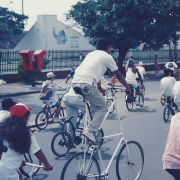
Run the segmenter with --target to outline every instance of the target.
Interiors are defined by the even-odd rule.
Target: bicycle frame
[[[91,150],[92,150],[91,154],[91,158],[94,152],[94,150],[96,150],[98,151],[94,153],[98,153],[102,168],[102,172],[100,176],[101,177],[103,177],[108,176],[108,172],[115,157],[118,152],[118,151],[120,148],[121,144],[125,143],[127,147],[128,158],[130,158],[130,155],[129,150],[127,144],[127,139],[126,141],[123,133],[123,129],[121,125],[121,123],[119,123],[120,127],[119,125],[119,132],[115,134],[107,135],[109,136],[104,136],[104,139],[112,137],[116,137],[119,136],[119,141],[111,158],[108,163],[107,167],[104,166],[103,159],[100,151],[97,145],[92,145]],[[112,111],[112,110],[114,106],[117,111],[116,103],[114,102],[115,98],[115,94],[113,97],[112,95],[112,100],[113,100],[109,108],[108,109],[107,113],[106,113],[102,122],[99,128],[99,130],[100,130],[104,122],[107,118],[111,111]],[[116,112],[119,118],[118,121],[120,121],[120,119],[119,112]],[[85,144],[86,144],[86,140],[81,142]],[[91,113],[90,112],[88,108],[88,112],[87,114]],[[115,93],[117,92],[116,90]],[[85,162],[85,157],[84,160]]]

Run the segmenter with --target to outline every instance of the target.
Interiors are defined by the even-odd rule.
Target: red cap
[[[11,115],[17,117],[22,118],[26,113],[31,111],[33,109],[26,106],[27,105],[20,103],[18,103],[16,104],[10,108],[10,111]]]

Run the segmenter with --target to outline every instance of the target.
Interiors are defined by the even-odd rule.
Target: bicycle
[[[73,125],[72,120],[73,117],[65,121],[60,131],[52,138],[51,145],[51,149],[54,154],[58,157],[62,157],[66,155],[70,150],[81,144],[82,140],[81,135],[83,131],[84,126],[86,126],[88,118],[90,121],[92,118],[90,110],[90,107],[88,102],[85,102],[86,110],[85,116],[84,114],[83,116],[82,112],[79,112],[76,125]],[[99,134],[96,134],[97,139],[98,137],[99,136],[103,136],[103,133],[102,128],[99,132]],[[83,122],[81,122],[83,118],[84,115],[85,117],[85,121]]]
[[[107,136],[101,136],[101,142],[106,138],[110,138],[118,136],[119,137],[119,141],[111,158],[106,168],[103,163],[103,160],[100,147],[98,143],[95,144],[89,143],[86,137],[82,140],[81,152],[78,152],[67,161],[64,166],[61,175],[61,180],[81,180],[94,179],[98,180],[103,179],[108,179],[109,175],[108,172],[117,153],[116,168],[116,173],[118,180],[124,180],[131,176],[131,180],[138,180],[142,174],[144,163],[144,154],[143,150],[141,146],[138,142],[134,141],[127,141],[124,136],[122,127],[120,124],[119,133],[114,134]],[[105,121],[114,105],[116,110],[117,110],[115,102],[113,101],[106,114],[99,129],[100,130],[104,121]],[[140,165],[136,167],[136,163],[133,158],[139,158],[137,159],[140,163]],[[98,161],[98,160],[101,162],[101,168]],[[96,156],[98,154],[98,159]],[[139,168],[138,170],[135,168]]]
[[[48,124],[53,123],[60,123],[61,126],[64,122],[66,118],[66,108],[62,106],[61,102],[62,100],[63,95],[61,94],[57,94],[58,96],[61,95],[62,95],[62,96],[58,98],[58,102],[59,106],[58,108],[60,107],[59,115],[58,119],[59,119],[58,121],[54,121],[54,118],[56,114],[57,108],[57,106],[56,105],[52,106],[48,105],[49,104],[45,101],[43,101],[42,109],[36,116],[35,121],[36,127],[40,130],[42,130],[46,128]]]
[[[173,116],[178,110],[177,106],[174,102],[174,98],[170,97],[166,97],[164,110],[163,111],[163,119],[166,124],[169,120],[170,122],[171,116]]]
[[[134,97],[134,92],[135,90],[132,85],[130,85],[132,92],[133,93],[127,94],[125,95],[126,109],[127,107],[128,111],[131,111],[133,109],[134,105],[134,103],[138,106],[140,106],[142,108],[144,104],[144,92],[143,94],[144,90],[143,87],[139,85],[138,88],[139,89],[135,91],[137,91],[135,96]]]

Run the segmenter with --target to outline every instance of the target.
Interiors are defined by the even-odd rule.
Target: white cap
[[[143,66],[144,65],[142,61],[140,61],[139,64],[141,66]]]
[[[52,78],[55,77],[55,74],[52,72],[50,72],[46,74],[47,79],[48,78]]]

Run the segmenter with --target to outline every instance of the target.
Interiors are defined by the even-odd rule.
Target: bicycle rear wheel
[[[48,124],[48,115],[46,111],[40,111],[36,116],[35,121],[36,127],[40,130],[42,130],[46,128]]]
[[[169,107],[165,106],[163,113],[163,119],[166,124],[168,121],[170,121],[171,117],[171,111]]]
[[[100,180],[100,173],[101,173],[99,164],[95,157],[89,153],[81,152],[76,154],[72,157],[72,158],[68,160],[64,167],[62,171],[60,180],[89,180],[87,179],[96,180]]]
[[[51,149],[54,154],[58,157],[62,157],[66,155],[69,151],[71,147],[70,138],[68,133],[67,132],[63,132],[62,131],[58,132],[52,139],[51,144]]]
[[[126,105],[126,109],[127,107],[128,111],[131,111],[133,109],[133,105],[134,103],[132,98],[127,95],[125,97]]]
[[[144,155],[143,150],[141,146],[138,142],[134,141],[128,141],[126,146],[126,144],[123,145],[118,154],[116,162],[116,172],[118,180],[138,180],[140,177],[141,176],[144,164]]]
[[[25,161],[27,162],[41,165],[41,163],[36,157],[34,154],[30,154],[26,153],[27,154],[24,154]],[[20,167],[19,169],[22,174],[27,177],[30,177],[30,174],[32,170],[32,167],[27,165]],[[34,169],[33,176],[38,173],[38,171],[41,169],[38,167]]]

